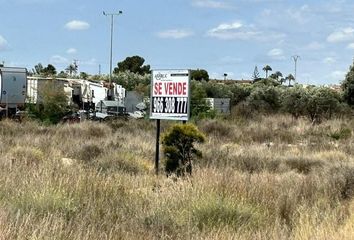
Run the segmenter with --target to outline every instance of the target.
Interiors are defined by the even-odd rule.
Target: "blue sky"
[[[250,79],[256,64],[261,75],[263,66],[269,64],[275,71],[279,70],[285,75],[294,72],[294,63],[290,56],[297,55],[301,56],[298,65],[298,81],[307,84],[335,84],[341,81],[353,61],[354,53],[354,1],[338,0],[327,1],[323,0],[304,1],[280,0],[119,0],[0,0],[0,61],[5,61],[5,65],[31,67],[40,62],[45,65],[49,63],[54,64],[58,70],[62,70],[75,59],[79,60],[79,70],[93,74],[98,73],[100,63],[104,74],[109,72],[109,57],[110,21],[108,17],[103,16],[102,11],[115,12],[121,9],[124,13],[115,19],[114,47],[114,64],[128,56],[140,55],[154,68],[162,69],[173,68],[205,68],[213,78],[221,78],[227,72],[230,79]]]

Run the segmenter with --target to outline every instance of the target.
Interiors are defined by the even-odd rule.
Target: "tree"
[[[52,76],[56,75],[57,72],[55,67],[53,65],[49,64],[48,65],[48,66],[42,69],[42,71],[41,75],[48,76]]]
[[[291,86],[291,81],[295,81],[295,77],[291,74],[290,74],[284,79],[287,81],[289,81],[289,85],[287,86]]]
[[[344,81],[343,81],[341,86],[343,91],[343,96],[344,100],[348,105],[353,106],[354,106],[354,64],[351,66],[350,67],[348,73],[347,73]]]
[[[67,78],[68,76],[69,75],[65,72],[63,71],[59,71],[61,72],[57,75],[57,77],[62,78]]]
[[[68,111],[68,98],[62,86],[58,85],[53,81],[47,81],[45,85],[41,87],[40,92],[41,90],[41,97],[40,102],[37,109],[32,109],[32,113],[40,119],[45,122],[57,124]]]
[[[72,76],[77,74],[78,68],[76,64],[71,64],[65,69],[66,71],[70,76],[71,78]]]
[[[140,91],[144,88],[148,88],[150,84],[151,80],[151,76],[150,74],[142,75],[138,74],[127,71],[125,72],[120,72],[117,74],[113,76],[112,81],[122,86],[127,90],[125,91],[134,91],[138,90]],[[101,76],[97,79],[100,80],[107,80],[107,77]]]
[[[191,79],[199,81],[206,80],[204,81],[209,81],[209,75],[207,71],[203,69],[198,69],[196,70],[192,70],[191,73]]]
[[[268,78],[268,72],[273,70],[272,69],[269,65],[266,65],[263,69],[264,72],[265,70],[266,74],[266,78]]]
[[[86,79],[90,76],[85,72],[80,72],[80,78],[82,79]]]
[[[118,74],[120,72],[131,71],[129,72],[136,73],[142,75],[144,75],[150,73],[150,65],[144,65],[145,59],[139,56],[134,56],[130,57],[127,57],[124,61],[120,62],[117,63],[118,67],[114,68],[114,74]]]
[[[283,75],[280,71],[276,71],[276,72],[270,75],[270,78],[277,80],[278,82],[282,84],[283,82]]]
[[[250,95],[250,96],[247,97],[247,101],[250,107],[254,110],[259,112],[270,113],[277,112],[281,106],[281,98],[280,100],[281,93],[281,89],[277,87],[264,85],[257,85],[253,90]]]
[[[258,68],[256,65],[255,67],[252,78],[255,82],[256,81],[260,80],[260,75],[258,69]]]
[[[298,118],[307,114],[307,107],[309,103],[310,95],[309,96],[309,91],[301,86],[296,86],[293,88],[287,88],[287,90],[283,92],[282,101],[282,107],[284,111],[291,114],[294,118]]]
[[[36,75],[41,75],[43,72],[43,65],[40,63],[38,63],[38,64],[34,66],[33,73]]]
[[[207,102],[205,98],[207,98],[207,94],[203,84],[200,82],[196,81],[192,81],[191,88],[191,116],[195,118],[202,118],[207,114],[209,113],[211,108],[209,103]]]
[[[192,173],[192,160],[196,157],[202,157],[202,152],[195,148],[194,143],[201,143],[205,142],[205,136],[199,131],[195,125],[191,124],[176,124],[171,127],[163,136],[162,141],[163,149],[166,160],[165,170],[168,175],[175,173],[178,176],[183,176],[187,173],[191,175]]]
[[[307,106],[307,112],[308,116],[313,123],[320,123],[323,118],[332,118],[333,114],[339,112],[341,108],[340,99],[340,94],[331,89],[326,87],[314,87],[309,89],[309,98]]]

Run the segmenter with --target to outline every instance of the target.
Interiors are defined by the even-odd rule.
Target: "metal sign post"
[[[172,120],[183,121],[183,123],[189,120],[190,112],[190,70],[154,70],[152,73],[150,106],[150,119],[157,120],[156,144],[155,161],[155,171],[157,176],[159,173],[159,166],[160,124],[160,120]]]
[[[155,160],[155,172],[157,176],[159,173],[159,153],[160,137],[160,119],[156,120],[157,125],[156,138]]]

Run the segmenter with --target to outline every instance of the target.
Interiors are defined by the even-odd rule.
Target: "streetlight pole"
[[[123,14],[122,10],[117,13],[107,13],[103,11],[103,15],[112,17],[111,18],[111,31],[110,48],[110,66],[109,83],[109,88],[107,94],[107,100],[112,100],[112,88],[111,90],[112,84],[112,67],[113,49],[113,38],[114,20],[114,16],[117,16]]]
[[[292,56],[293,61],[294,59],[295,69],[295,74],[294,79],[295,77],[295,84],[297,81],[297,62],[300,58],[301,59],[299,55],[296,55]]]

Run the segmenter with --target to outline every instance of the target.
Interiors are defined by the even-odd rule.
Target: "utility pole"
[[[99,64],[98,68],[99,66],[99,70],[98,74],[100,77],[101,73],[101,64]]]
[[[297,61],[302,58],[298,55],[293,55],[295,56],[292,56],[293,61],[294,59],[295,69],[295,74],[294,76],[295,80],[295,84],[297,81]]]
[[[113,49],[113,36],[114,20],[114,16],[117,16],[123,14],[122,10],[117,13],[107,13],[103,11],[103,15],[106,16],[110,16],[111,18],[111,31],[110,48],[110,65],[109,82],[109,88],[107,94],[107,100],[112,100],[112,67]]]

